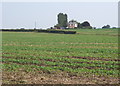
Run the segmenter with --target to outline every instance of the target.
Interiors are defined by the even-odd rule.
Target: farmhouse
[[[68,28],[74,28],[78,27],[78,22],[74,20],[72,20],[68,22]]]

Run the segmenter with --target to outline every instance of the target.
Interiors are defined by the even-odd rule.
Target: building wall
[[[68,24],[68,28],[73,28],[77,27],[77,24],[75,23],[73,24]]]

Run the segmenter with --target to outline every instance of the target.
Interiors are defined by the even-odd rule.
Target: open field
[[[78,28],[77,33],[78,34],[60,34],[46,33],[24,32],[2,32],[2,51],[3,73],[3,83],[10,84],[29,84],[33,83],[38,84],[61,84],[59,83],[66,84],[107,84],[115,84],[119,83],[118,79],[119,71],[119,66],[120,64],[118,62],[120,59],[118,59],[118,30],[116,29],[93,30],[83,29],[79,30]]]

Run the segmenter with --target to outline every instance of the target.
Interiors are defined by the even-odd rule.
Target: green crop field
[[[3,74],[3,79],[4,77],[3,83],[28,83],[30,82],[26,81],[17,82],[17,80],[11,80],[13,79],[9,77],[10,75],[10,74],[8,76],[5,74],[11,73],[11,76],[13,75],[15,77],[14,73],[23,73],[21,72],[29,73],[33,73],[37,74],[41,72],[47,76],[47,74],[50,75],[55,75],[63,73],[62,77],[65,77],[65,74],[68,74],[69,78],[68,79],[69,82],[70,77],[74,77],[73,76],[81,78],[86,77],[97,77],[101,79],[99,79],[95,78],[93,81],[88,79],[87,81],[91,83],[118,83],[117,79],[119,74],[119,65],[118,60],[119,62],[118,55],[118,29],[100,29],[96,30],[84,29],[75,29],[76,32],[77,30],[77,34],[59,34],[47,33],[27,32],[2,32],[2,57],[3,69],[4,73]],[[58,81],[52,83],[61,83],[59,79]],[[41,80],[44,84],[44,78],[43,81]],[[70,80],[75,81],[76,79]],[[38,82],[35,83],[40,83],[40,81]],[[48,82],[46,81],[46,83],[50,83]],[[80,83],[83,81],[79,82]],[[87,82],[82,82],[85,83]]]

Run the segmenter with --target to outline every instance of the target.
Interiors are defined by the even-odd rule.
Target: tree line
[[[60,28],[61,27],[65,27],[65,29],[68,25],[68,19],[67,14],[59,13],[57,16],[58,25],[57,23],[54,27]],[[89,29],[93,28],[91,27],[89,22],[87,21],[86,21],[82,23],[76,21],[77,23],[77,28],[91,28]]]
[[[54,25],[54,27],[58,28],[62,27],[67,28],[68,24],[68,18],[67,14],[59,13],[57,16],[57,18],[58,24]],[[77,27],[75,28],[85,29],[85,28],[89,29],[93,29],[91,28],[96,29],[96,27],[92,27],[88,21],[85,21],[82,23],[76,21],[77,23]],[[111,28],[110,25],[104,25],[102,28],[102,29]],[[115,28],[117,27],[112,27]]]

